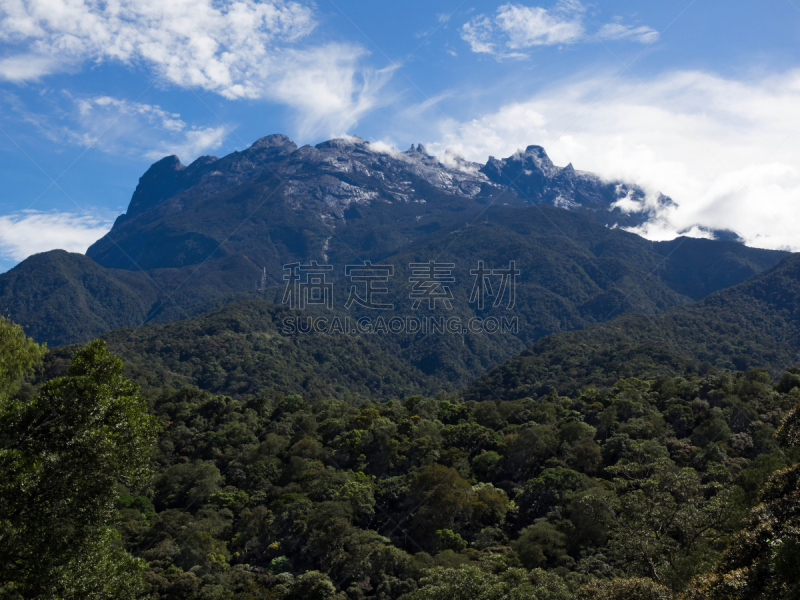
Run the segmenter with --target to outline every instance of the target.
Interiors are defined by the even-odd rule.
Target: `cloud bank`
[[[52,212],[24,211],[16,214],[0,216],[0,257],[16,261],[21,261],[34,254],[55,249],[62,249],[71,252],[85,253],[90,245],[109,231],[112,223],[95,217],[83,216],[67,212]]]
[[[532,143],[544,145],[556,164],[573,163],[576,168],[595,172],[604,177],[637,183],[653,195],[660,191],[676,200],[678,207],[666,210],[637,232],[651,239],[669,239],[684,231],[700,235],[699,227],[734,230],[752,246],[800,250],[800,144],[796,143],[800,128],[800,70],[750,81],[736,81],[701,72],[676,72],[635,83],[606,76],[570,82],[469,121],[442,120],[438,123],[439,137],[427,147],[441,155],[448,148],[475,161],[485,161],[489,155],[506,156]]]

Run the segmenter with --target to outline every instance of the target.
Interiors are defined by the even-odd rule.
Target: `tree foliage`
[[[77,352],[65,376],[44,383],[32,399],[11,397],[0,409],[0,578],[6,586],[25,597],[82,598],[85,590],[93,589],[93,597],[123,597],[136,589],[135,583],[122,584],[121,580],[141,573],[141,564],[127,555],[108,528],[114,516],[118,485],[141,486],[150,474],[150,449],[156,434],[156,420],[147,414],[147,406],[134,385],[124,378],[122,361],[108,352],[104,343],[97,341],[89,344]]]
[[[476,403],[457,394],[415,395],[383,402],[278,393],[220,396],[190,386],[146,389],[146,400],[122,374],[122,364],[98,341],[78,351],[63,376],[15,387],[2,412],[3,467],[2,548],[4,592],[22,597],[128,597],[225,599],[415,600],[423,598],[536,599],[600,598],[639,599],[792,598],[798,563],[798,487],[800,375],[792,368],[773,384],[765,370],[677,372],[649,379],[617,378],[607,385],[583,385],[566,395],[553,388],[538,397]],[[153,452],[149,451],[158,421],[162,426]]]

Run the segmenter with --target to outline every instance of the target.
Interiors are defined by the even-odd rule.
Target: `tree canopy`
[[[1,323],[2,353],[14,356],[12,376],[2,383],[7,398],[0,407],[0,579],[5,590],[20,597],[76,598],[87,597],[134,597],[142,585],[142,561],[134,559],[123,550],[118,532],[109,528],[113,520],[119,485],[136,486],[145,484],[150,472],[150,448],[155,439],[157,426],[136,386],[123,377],[123,362],[109,353],[102,341],[92,342],[77,352],[65,376],[45,382],[32,398],[13,396],[43,351],[28,342],[22,344],[15,325]]]

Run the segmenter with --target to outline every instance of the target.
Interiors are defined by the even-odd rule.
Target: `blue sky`
[[[451,151],[482,162],[490,155],[506,156],[529,144],[542,144],[556,162],[641,184],[650,194],[667,193],[679,204],[638,232],[657,240],[683,233],[703,235],[701,227],[732,228],[754,246],[800,249],[800,68],[800,0],[735,1],[483,2],[464,1],[374,2],[355,0],[277,2],[189,0],[174,1],[0,0],[0,272],[33,253],[57,247],[83,252],[126,207],[139,176],[160,156],[177,153],[185,164],[203,154],[223,155],[247,146],[261,136],[281,131],[303,145],[351,133],[403,149],[420,141],[440,157]]]

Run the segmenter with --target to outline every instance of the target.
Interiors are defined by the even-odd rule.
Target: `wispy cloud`
[[[164,142],[157,148],[146,153],[145,157],[153,160],[157,160],[167,155],[176,155],[188,162],[195,158],[221,146],[229,131],[223,126],[218,127],[208,127],[190,130],[183,132],[183,140],[172,143]]]
[[[90,245],[109,231],[113,223],[95,217],[83,216],[67,212],[50,212],[25,211],[0,217],[0,257],[16,261],[21,261],[34,254],[55,249],[62,249],[72,252],[84,253]]]
[[[55,57],[51,56],[32,53],[24,53],[0,58],[0,77],[7,80],[17,83],[41,78],[42,77],[63,70],[65,65]]]
[[[347,44],[337,44],[330,47],[319,47],[290,53],[280,68],[280,76],[271,84],[270,93],[272,98],[292,108],[297,114],[296,129],[300,137],[316,137],[321,135],[331,137],[342,135],[355,126],[363,115],[384,102],[380,92],[393,76],[396,69],[393,65],[383,69],[361,69],[357,68],[358,60],[366,53],[361,47]]]
[[[499,7],[493,16],[482,14],[473,18],[461,27],[461,38],[469,44],[473,52],[494,55],[497,59],[526,57],[524,51],[539,46],[564,45],[594,41],[625,39],[642,43],[650,43],[658,39],[658,32],[646,26],[633,27],[617,22],[603,25],[595,34],[589,34],[585,22],[585,7],[576,0],[562,0],[551,8],[508,3]]]
[[[800,132],[800,70],[754,80],[725,79],[705,72],[677,72],[634,82],[603,76],[569,82],[468,121],[440,120],[438,141],[427,144],[428,149],[442,155],[447,147],[473,160],[484,161],[489,155],[506,156],[532,143],[544,145],[556,164],[572,163],[579,169],[595,172],[606,178],[636,182],[653,195],[660,191],[672,197],[679,205],[665,210],[638,232],[652,239],[670,239],[682,231],[702,235],[701,229],[730,229],[741,235],[747,243],[758,247],[800,249],[800,146],[792,142]],[[644,208],[631,204],[628,211]]]
[[[581,20],[582,11],[579,7],[559,5],[553,10],[548,10],[538,7],[528,7],[520,5],[507,4],[499,8],[495,17],[495,25],[507,36],[506,47],[513,49],[524,49],[540,45],[569,44],[578,40],[584,35],[584,30]]]
[[[83,64],[113,63],[151,68],[160,78],[160,83],[213,92],[227,99],[258,99],[287,104],[296,111],[300,127],[312,128],[327,117],[329,123],[339,122],[347,113],[358,117],[373,104],[364,101],[368,83],[380,75],[359,66],[365,50],[358,46],[336,43],[316,44],[308,37],[318,24],[312,6],[286,0],[183,0],[177,3],[160,0],[123,0],[100,2],[93,0],[9,0],[0,6],[0,41],[6,46],[0,55],[0,78],[18,82],[40,79],[55,72],[79,70]]]
[[[198,156],[221,146],[234,126],[220,126],[188,125],[179,114],[166,110],[158,105],[131,101],[106,95],[101,96],[79,97],[63,91],[59,93],[39,95],[37,107],[24,103],[13,94],[5,93],[3,98],[9,110],[4,117],[14,116],[36,127],[41,135],[54,143],[96,148],[107,153],[125,155],[137,158],[157,159],[170,154],[177,154],[184,160],[192,160]]]
[[[649,44],[658,40],[659,34],[657,31],[647,26],[632,27],[621,23],[610,23],[605,25],[596,33],[594,37],[599,40],[630,40],[645,44]]]

